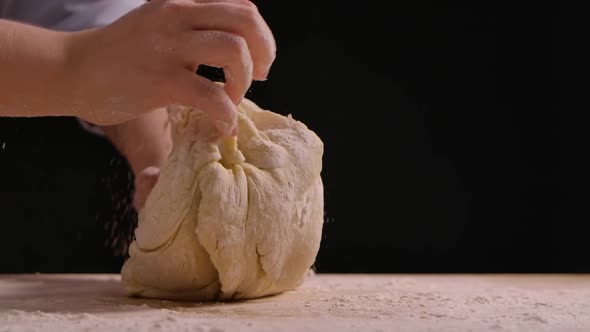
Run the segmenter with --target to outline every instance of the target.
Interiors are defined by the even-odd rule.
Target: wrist
[[[158,109],[135,119],[119,125],[101,127],[104,133],[117,149],[128,161],[135,175],[148,167],[161,167],[164,163],[172,149],[172,143],[168,119],[168,115],[165,109]]]
[[[88,92],[92,91],[89,71],[88,58],[88,49],[90,44],[87,40],[91,38],[91,29],[86,31],[63,33],[61,37],[63,45],[63,53],[58,65],[61,70],[62,85],[61,88],[69,99],[70,107],[70,115],[75,116],[89,123],[97,123],[97,118],[92,105],[92,95]]]

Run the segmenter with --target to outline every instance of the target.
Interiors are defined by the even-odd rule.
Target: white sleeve
[[[111,23],[135,8],[145,3],[145,0],[0,0],[0,17],[23,22],[51,29],[65,31],[73,31],[104,26]]]

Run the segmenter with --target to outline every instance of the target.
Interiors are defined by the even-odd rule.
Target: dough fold
[[[122,269],[122,279],[129,295],[174,300],[222,300],[255,298],[294,289],[301,284],[315,260],[320,244],[323,222],[323,187],[321,179],[323,144],[319,137],[299,121],[260,108],[250,100],[245,99],[238,107],[238,137],[227,138],[220,141],[216,136],[214,127],[202,113],[175,106],[169,108],[174,146],[172,153],[163,168],[159,179],[140,213],[134,241],[130,244],[129,257]]]

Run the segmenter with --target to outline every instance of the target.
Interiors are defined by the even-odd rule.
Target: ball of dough
[[[323,187],[321,177],[323,144],[319,137],[302,123],[291,118],[261,109],[246,98],[238,107],[238,137],[219,139],[215,133],[215,126],[200,112],[174,106],[169,109],[173,135],[174,148],[162,170],[159,179],[139,215],[139,224],[129,251],[129,258],[122,268],[122,279],[129,295],[165,299],[208,300],[248,299],[274,294],[293,289],[300,285],[314,262],[320,245],[323,221]]]

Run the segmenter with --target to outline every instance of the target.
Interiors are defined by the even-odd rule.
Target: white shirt
[[[0,0],[0,18],[8,19],[27,23],[51,29],[65,31],[73,31],[104,26],[111,23],[133,9],[146,2],[145,0]]]

